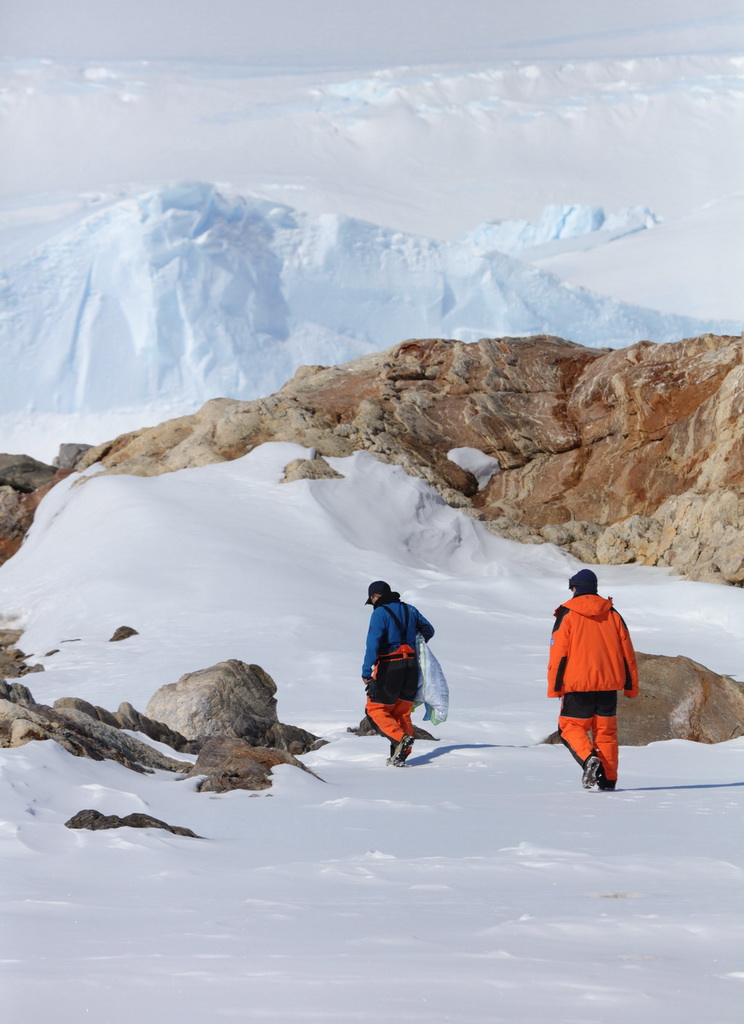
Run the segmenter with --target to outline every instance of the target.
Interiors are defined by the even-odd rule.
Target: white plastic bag
[[[448,685],[440,664],[431,651],[421,634],[417,634],[416,644],[418,667],[418,686],[414,703],[414,707],[424,704],[426,709],[424,720],[438,725],[447,720],[449,701]]]

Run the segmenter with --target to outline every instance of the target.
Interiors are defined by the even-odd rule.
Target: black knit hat
[[[597,590],[598,582],[596,574],[592,571],[587,569],[582,569],[569,579],[569,589],[576,589],[579,594],[596,594]]]
[[[390,585],[384,581],[379,580],[370,584],[368,588],[368,598],[365,604],[372,604],[371,597],[376,594],[383,595],[389,593],[391,590]]]

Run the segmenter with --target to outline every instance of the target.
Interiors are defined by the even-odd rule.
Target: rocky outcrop
[[[319,747],[325,742],[302,728],[279,723],[276,711],[276,684],[261,667],[232,660],[186,675],[176,683],[161,687],[149,702],[146,715],[124,701],[115,713],[75,697],[58,698],[52,708],[37,703],[27,686],[0,679],[0,748],[19,747],[30,741],[52,739],[73,755],[99,760],[111,759],[139,773],[159,769],[208,777],[197,788],[220,793],[235,788],[262,790],[270,786],[271,767],[287,763],[308,771],[294,755]],[[16,630],[0,630],[0,666],[10,675],[22,675],[23,655],[15,646],[22,633]],[[196,767],[162,753],[128,732],[137,732],[176,751],[199,755]],[[129,627],[122,627],[126,636],[135,634]]]
[[[0,679],[0,699],[13,703],[31,705],[35,703],[29,689],[25,686],[19,683],[8,684],[4,679]]]
[[[276,716],[275,684],[260,667],[231,661],[185,677],[177,684],[161,688],[156,706],[177,706],[188,729],[195,725],[201,730],[197,738],[189,739],[167,725],[142,714],[125,702],[114,713],[78,698],[59,698],[52,708],[37,703],[26,686],[0,680],[0,748],[19,747],[33,740],[53,740],[73,755],[98,760],[111,759],[138,773],[160,769],[179,773],[185,778],[200,778],[197,791],[224,792],[234,789],[261,790],[271,787],[271,768],[286,763],[315,775],[290,752],[304,752],[324,742],[304,730],[279,723]],[[198,753],[197,764],[172,758],[132,735],[128,731],[140,733],[179,752]],[[84,811],[68,827],[91,828],[121,827],[91,817],[99,812]],[[214,719],[205,726],[200,716],[214,714]],[[243,683],[245,691],[242,701],[235,691]],[[236,738],[236,728],[253,739]],[[134,825],[131,815],[119,823]],[[229,717],[232,712],[237,716],[233,723]]]
[[[44,671],[43,665],[29,666],[26,661],[27,655],[16,646],[21,634],[21,630],[10,630],[0,629],[0,680],[8,678],[17,678],[30,673]]]
[[[75,697],[59,698],[51,708],[37,703],[27,686],[0,678],[0,748],[19,747],[33,740],[53,740],[74,755],[99,761],[111,759],[138,773],[166,770],[191,778],[200,777],[197,790],[222,793],[233,789],[260,790],[270,788],[272,767],[286,763],[312,773],[294,755],[320,746],[324,742],[304,729],[279,723],[276,712],[276,684],[261,667],[231,660],[182,677],[177,683],[161,687],[148,704],[148,710],[180,725],[188,736],[165,722],[141,713],[124,701],[115,713]],[[130,815],[123,819],[85,810],[66,823],[69,828],[161,827],[180,834],[194,834],[173,828],[146,815]],[[0,630],[0,671],[12,677],[35,671],[24,664],[25,655],[15,647],[22,633],[18,630]],[[137,732],[180,753],[198,753],[197,765],[171,757],[128,733]],[[111,639],[123,639],[137,633],[129,627],[120,627]]]
[[[170,825],[165,822],[150,815],[138,812],[132,813],[122,818],[116,815],[103,815],[99,810],[87,809],[77,813],[65,823],[65,827],[72,829],[105,830],[124,827],[141,828],[157,828],[165,830],[173,834],[193,838],[202,838],[188,828]]]
[[[122,702],[116,712],[111,712],[101,707],[93,705],[79,698],[70,697],[57,699],[52,707],[56,710],[72,709],[86,715],[115,729],[125,729],[140,733],[157,742],[165,744],[180,753],[198,753],[199,744],[187,739],[182,735],[161,722],[155,721],[140,713],[128,702]]]
[[[6,561],[19,549],[32,523],[36,509],[42,499],[55,484],[70,474],[72,470],[48,466],[29,457],[0,454],[0,564]]]
[[[270,747],[298,755],[312,749],[320,742],[317,737],[302,729],[279,723],[276,709],[276,684],[260,666],[248,664],[232,659],[205,669],[184,675],[176,683],[163,685],[153,696],[146,707],[147,717],[161,722],[202,746],[206,739],[216,736],[243,739],[253,747]]]
[[[278,765],[289,764],[320,778],[286,750],[254,746],[242,739],[220,736],[209,739],[203,744],[196,762],[188,777],[202,779],[197,785],[198,792],[222,793],[237,789],[258,791],[270,788],[272,769]]]
[[[75,708],[61,707],[53,709],[46,706],[24,701],[15,701],[0,699],[0,747],[18,747],[34,740],[53,740],[73,755],[98,760],[113,760],[136,772],[148,772],[158,769],[176,772],[189,771],[192,766],[190,762],[179,761],[164,754],[140,740]]]
[[[670,657],[638,653],[639,695],[632,699],[618,698],[618,740],[622,745],[638,746],[670,739],[681,739],[705,743],[723,742],[744,735],[744,684],[717,674],[686,657]],[[553,732],[546,742],[560,742],[558,734]]]
[[[304,367],[276,395],[253,402],[214,399],[195,414],[123,436],[87,451],[78,464],[81,469],[100,460],[109,472],[150,475],[237,458],[265,441],[290,441],[315,449],[317,456],[346,456],[361,448],[436,485],[447,501],[484,520],[495,533],[524,541],[560,543],[583,560],[670,566],[697,579],[744,584],[744,438],[744,343],[741,337],[704,336],[661,346],[644,342],[616,351],[589,349],[558,338],[543,336],[524,339],[488,339],[472,344],[441,340],[411,341],[334,368]],[[481,491],[474,476],[447,458],[449,450],[471,447],[497,459],[501,469]],[[319,459],[310,459],[309,466],[293,468],[287,478],[328,475]]]

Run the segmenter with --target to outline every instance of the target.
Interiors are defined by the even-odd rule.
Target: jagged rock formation
[[[150,739],[165,744],[180,753],[198,753],[199,744],[188,739],[165,724],[149,718],[138,711],[128,702],[121,703],[117,712],[111,712],[99,706],[95,706],[79,698],[67,697],[57,699],[53,706],[53,710],[74,710],[116,729],[125,729],[144,734]],[[2,684],[0,684],[0,695],[2,695]]]
[[[191,762],[176,761],[140,740],[75,708],[61,707],[53,709],[27,700],[8,700],[0,697],[0,747],[19,747],[30,741],[52,739],[73,755],[98,760],[111,759],[134,771],[142,773],[159,769],[176,772],[190,771]]]
[[[744,343],[741,337],[705,336],[660,346],[645,342],[615,351],[591,349],[551,336],[523,339],[488,339],[472,344],[440,340],[411,341],[335,368],[304,367],[275,395],[254,402],[214,399],[195,414],[122,436],[83,454],[80,469],[100,460],[110,472],[150,475],[237,458],[265,441],[292,441],[315,449],[319,456],[345,456],[361,448],[431,482],[449,502],[484,520],[494,532],[520,540],[561,544],[585,561],[666,565],[697,579],[744,584],[744,430]],[[474,476],[448,459],[447,452],[458,447],[472,447],[498,459],[501,469],[481,491]],[[323,466],[298,470],[304,475],[326,476]]]
[[[686,657],[671,657],[638,653],[639,681],[639,696],[632,699],[618,698],[618,735],[620,744],[636,746],[671,739],[681,739],[706,743],[723,742],[744,735],[744,685],[728,677],[719,675]],[[557,731],[547,739],[548,743],[561,742]]]
[[[148,702],[145,715],[166,725],[202,746],[206,739],[216,736],[246,740],[253,747],[269,747],[295,754],[306,753],[319,743],[319,738],[301,728],[279,723],[276,710],[276,684],[260,666],[246,664],[234,658],[209,668],[186,674],[175,683],[162,686]]]

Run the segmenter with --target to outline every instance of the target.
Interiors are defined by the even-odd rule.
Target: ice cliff
[[[442,337],[471,341],[486,336],[553,334],[594,346],[620,346],[642,339],[669,341],[711,330],[725,331],[727,324],[664,315],[597,296],[498,252],[485,252],[472,244],[435,242],[338,215],[311,216],[264,200],[223,193],[207,183],[181,184],[122,200],[68,228],[4,271],[0,283],[4,364],[0,393],[4,412],[101,412],[160,403],[198,404],[213,396],[251,398],[275,392],[300,364],[334,364],[412,337]]]

